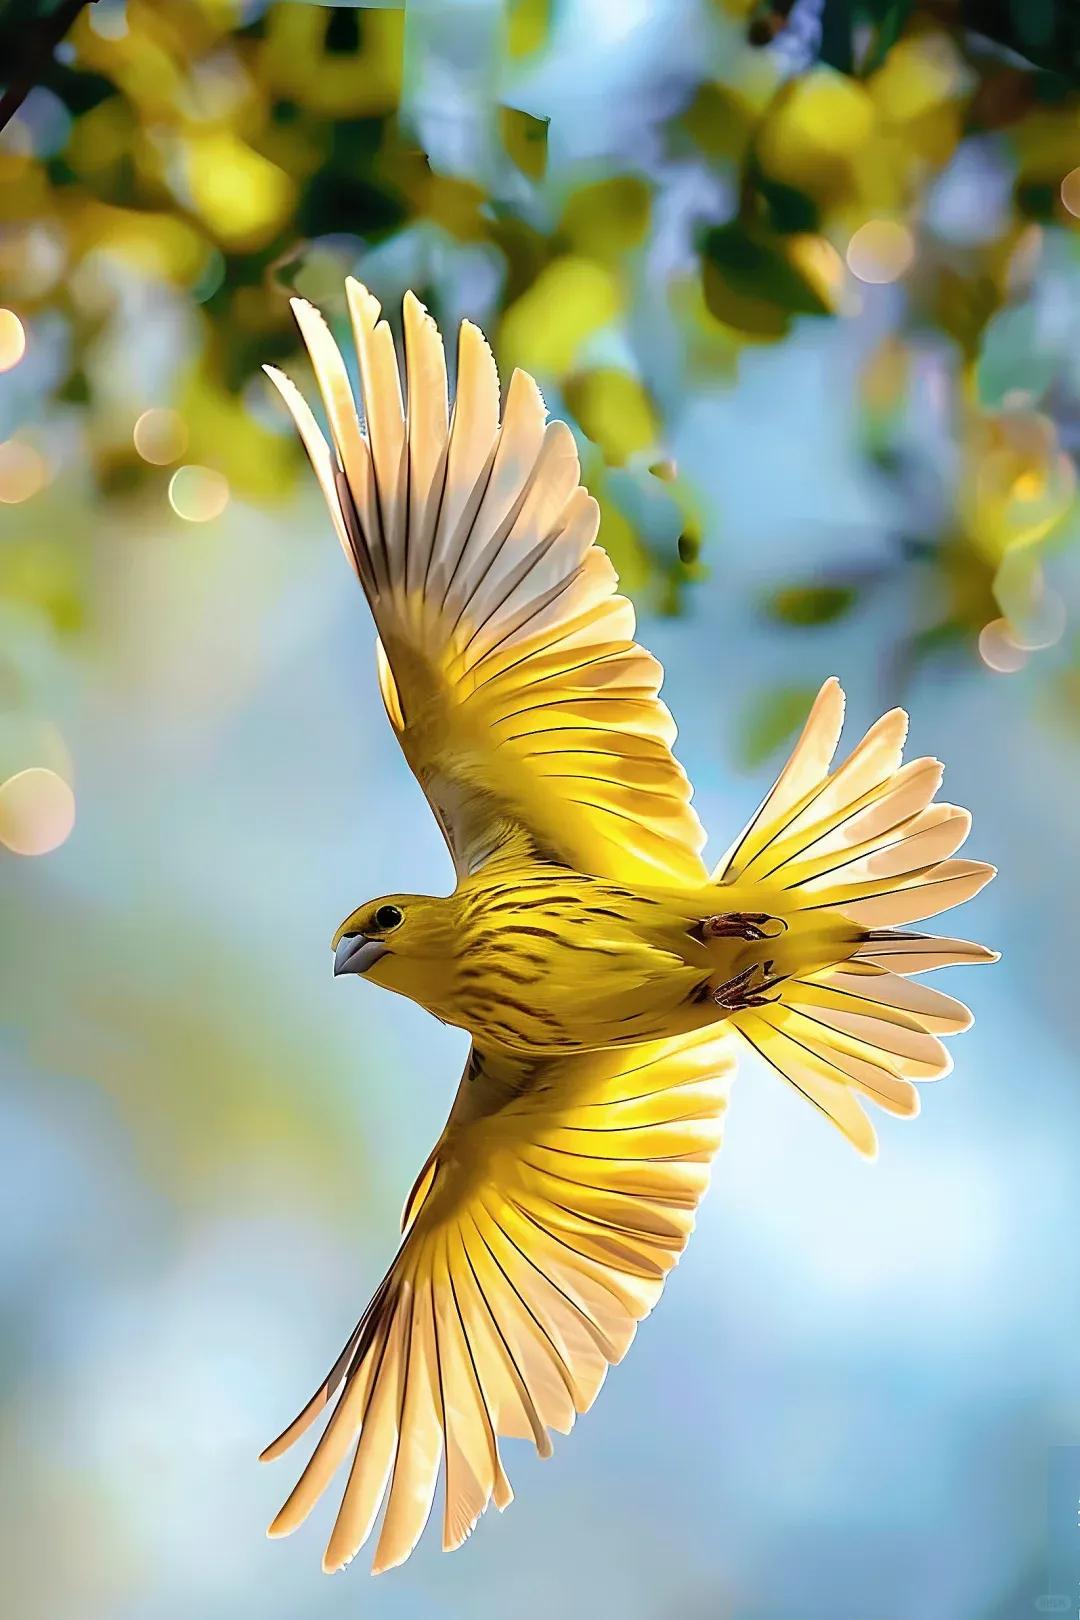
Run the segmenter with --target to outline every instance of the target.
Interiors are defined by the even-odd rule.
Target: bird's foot
[[[788,976],[783,974],[774,974],[774,959],[769,959],[762,963],[754,963],[715,988],[712,993],[713,1000],[718,1007],[727,1012],[735,1012],[772,1003],[780,999],[780,994],[769,993]]]
[[[782,918],[763,913],[736,913],[712,915],[702,922],[702,937],[704,941],[721,938],[734,938],[749,942],[754,942],[778,937],[787,930],[787,922]]]

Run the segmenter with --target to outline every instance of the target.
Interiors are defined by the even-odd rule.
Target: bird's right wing
[[[621,1052],[603,1051],[497,1069],[474,1048],[445,1131],[409,1197],[399,1253],[329,1375],[302,1413],[263,1454],[268,1461],[290,1447],[336,1394],[336,1405],[303,1474],[269,1531],[286,1535],[304,1520],[355,1442],[355,1456],[323,1565],[330,1572],[347,1564],[369,1536],[384,1497],[386,1509],[373,1567],[377,1573],[407,1559],[430,1514],[441,1458],[445,1456],[444,1548],[459,1546],[491,1499],[504,1508],[513,1497],[498,1451],[499,1436],[531,1439],[543,1456],[551,1453],[550,1429],[565,1433],[598,1392],[608,1365],[621,1359],[687,1241],[720,1137],[733,1044],[715,1028]]]
[[[498,856],[549,858],[618,881],[701,885],[703,831],[690,802],[690,785],[672,753],[675,725],[659,696],[660,664],[635,641],[635,615],[597,538],[600,510],[582,486],[574,437],[564,422],[547,422],[544,402],[532,377],[515,371],[502,410],[495,362],[480,330],[466,321],[460,330],[454,411],[448,413],[446,362],[438,328],[411,293],[404,302],[406,400],[390,330],[370,292],[351,280],[347,289],[359,363],[363,416],[362,427],[343,357],[318,311],[300,299],[293,304],[318,380],[331,432],[329,445],[302,396],[283,374],[267,368],[296,421],[326,498],[339,538],[367,596],[379,633],[379,680],[389,718],[447,840],[460,877]]]

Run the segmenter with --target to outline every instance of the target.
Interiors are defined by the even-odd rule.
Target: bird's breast
[[[463,909],[460,949],[455,977],[453,1021],[470,1030],[478,1043],[538,1053],[566,1052],[650,1040],[671,1032],[671,1014],[686,996],[686,964],[642,927],[640,895],[578,874],[560,872],[549,876],[530,875],[476,888]]]

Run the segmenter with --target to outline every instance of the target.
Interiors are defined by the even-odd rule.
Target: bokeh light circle
[[[188,434],[186,425],[179,413],[171,409],[154,407],[146,410],[138,418],[133,429],[133,441],[137,452],[143,460],[155,465],[167,465],[179,459],[187,448]]]
[[[1076,167],[1063,177],[1060,188],[1060,194],[1062,202],[1067,211],[1075,217],[1080,218],[1080,167]]]
[[[1015,673],[1024,667],[1028,660],[1028,652],[1011,638],[1009,622],[1002,617],[988,622],[980,632],[978,643],[980,656],[987,667],[997,673]]]
[[[897,281],[910,267],[915,257],[915,244],[910,230],[900,222],[886,219],[869,220],[854,232],[847,245],[846,256],[849,269],[859,280],[869,284],[885,284]]]
[[[63,845],[75,825],[75,799],[71,787],[59,774],[48,768],[35,766],[20,771],[0,784],[0,843],[13,853],[28,856],[43,855]]]
[[[26,501],[41,491],[49,480],[49,467],[47,461],[35,447],[23,441],[12,439],[0,443],[0,504],[13,505]]]
[[[221,515],[228,503],[230,494],[228,482],[224,475],[214,469],[196,465],[187,465],[177,469],[169,482],[168,499],[176,514],[188,522],[208,522]]]
[[[0,372],[10,370],[22,359],[26,349],[26,336],[24,326],[16,313],[8,308],[0,308]]]

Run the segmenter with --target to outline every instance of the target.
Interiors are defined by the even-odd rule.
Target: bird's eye
[[[375,912],[374,921],[377,928],[383,932],[388,932],[397,928],[404,920],[403,912],[395,905],[391,904],[382,904]]]

